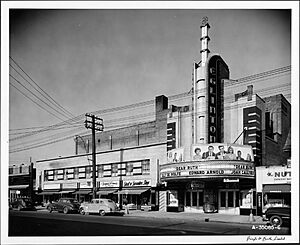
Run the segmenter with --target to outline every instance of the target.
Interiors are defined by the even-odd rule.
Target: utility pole
[[[102,132],[104,128],[103,121],[104,120],[92,114],[86,113],[85,116],[86,116],[85,125],[86,128],[92,129],[92,162],[93,176],[92,174],[93,180],[92,179],[93,185],[93,198],[96,198],[96,193],[97,189],[96,184],[96,142],[95,135],[96,130]]]

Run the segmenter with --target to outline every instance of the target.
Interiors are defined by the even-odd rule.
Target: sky
[[[212,53],[220,54],[229,67],[231,80],[291,65],[291,10],[244,9],[225,10],[211,9],[146,9],[74,10],[25,9],[21,10],[11,10],[9,28],[9,54],[35,82],[61,105],[75,116],[88,112],[151,100],[162,94],[167,96],[188,92],[191,88],[192,64],[200,61],[200,24],[203,17],[207,16],[211,27],[209,31],[210,40],[209,47]],[[14,129],[52,125],[61,121],[37,106],[9,85],[9,128]],[[31,157],[36,160],[74,154],[74,140],[64,142],[44,147],[10,154],[9,158],[15,161],[27,160]],[[290,76],[283,75],[273,80],[255,85],[254,89],[268,90],[268,86],[275,86],[292,82]],[[21,79],[15,71],[10,68],[10,74]],[[290,87],[282,92],[290,95]],[[243,91],[247,87],[242,85],[239,89]]]

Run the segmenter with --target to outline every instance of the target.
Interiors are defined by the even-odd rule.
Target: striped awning
[[[278,193],[290,193],[291,191],[291,185],[289,184],[265,184],[263,188],[263,192]]]
[[[124,189],[120,191],[119,191],[115,194],[127,194],[125,195],[130,194],[135,195],[139,195],[144,192],[150,189],[151,188],[142,188],[140,189]]]

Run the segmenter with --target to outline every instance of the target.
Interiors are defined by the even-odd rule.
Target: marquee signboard
[[[255,173],[254,165],[252,162],[232,160],[233,161],[227,160],[229,161],[223,160],[221,161],[215,160],[214,161],[198,162],[188,162],[184,163],[170,164],[162,165],[160,171],[160,176],[162,181],[165,181],[171,179],[201,178],[213,177],[220,178],[237,178],[235,177],[244,178],[249,178],[254,179]]]

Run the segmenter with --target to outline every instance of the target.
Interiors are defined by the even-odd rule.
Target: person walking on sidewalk
[[[128,202],[126,198],[123,199],[123,204],[125,207],[125,214],[129,214],[129,209]]]

